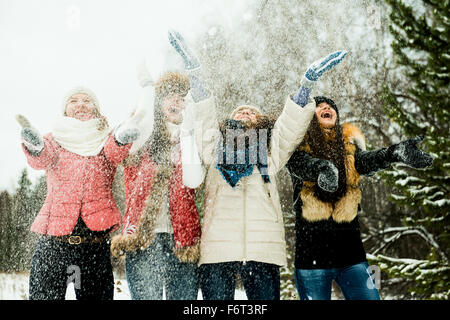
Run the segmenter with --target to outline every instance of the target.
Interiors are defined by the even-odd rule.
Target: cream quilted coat
[[[286,163],[294,150],[302,140],[314,114],[315,106],[313,102],[302,108],[288,97],[282,113],[275,123],[270,142],[270,153],[268,164],[270,183],[265,183],[255,165],[252,175],[242,178],[234,189],[225,181],[216,167],[216,149],[220,136],[216,115],[214,96],[195,104],[189,94],[186,102],[194,104],[196,120],[196,139],[201,157],[207,171],[205,180],[204,211],[202,227],[201,248],[199,264],[216,263],[234,261],[255,261],[273,264],[281,266],[286,264],[285,234],[281,207],[276,182],[275,175]]]

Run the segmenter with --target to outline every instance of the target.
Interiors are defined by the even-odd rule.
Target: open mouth
[[[321,114],[321,118],[327,119],[331,119],[332,118],[332,114],[330,112],[326,111]]]

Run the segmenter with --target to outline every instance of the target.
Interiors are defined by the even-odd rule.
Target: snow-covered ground
[[[29,275],[25,273],[0,273],[0,300],[27,300],[29,287],[28,281],[29,279]],[[115,278],[114,300],[131,300],[130,295],[126,279],[119,279]],[[67,288],[66,297],[67,300],[75,300],[75,294],[73,284],[72,282]],[[240,290],[236,290],[235,297],[236,300],[246,300],[247,298],[244,291]],[[200,301],[202,298],[201,291],[199,291],[198,298]]]

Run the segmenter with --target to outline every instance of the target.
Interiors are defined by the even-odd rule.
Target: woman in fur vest
[[[286,246],[282,211],[275,176],[278,171],[283,168],[296,146],[301,142],[314,113],[314,102],[308,103],[308,97],[313,83],[326,71],[341,61],[346,53],[341,51],[328,56],[309,68],[307,73],[310,79],[302,81],[301,92],[301,99],[295,101],[288,97],[281,115],[276,120],[265,116],[259,108],[249,105],[243,105],[234,109],[226,121],[219,123],[216,117],[214,97],[209,95],[198,76],[199,62],[190,50],[179,33],[172,30],[169,34],[171,44],[182,57],[191,80],[191,89],[188,98],[195,111],[196,128],[201,158],[207,170],[204,189],[204,213],[200,251],[200,282],[204,300],[234,300],[236,274],[240,276],[248,299],[276,300],[280,299],[280,266],[286,265]]]
[[[415,138],[384,148],[373,151],[366,151],[364,137],[358,128],[349,123],[340,124],[338,109],[334,101],[326,97],[320,96],[315,98],[316,103],[315,114],[304,139],[290,159],[287,165],[292,178],[294,189],[294,202],[296,213],[295,280],[300,299],[314,299],[327,300],[331,299],[331,286],[333,280],[338,284],[345,298],[361,300],[372,299],[376,300],[381,299],[366,259],[366,255],[360,236],[360,229],[357,214],[360,209],[361,193],[359,186],[360,175],[371,175],[395,162],[402,162],[414,168],[423,168],[432,164],[431,156],[419,150],[416,145],[422,138]]]
[[[112,188],[114,176],[117,167],[128,154],[132,143],[140,134],[138,128],[133,126],[134,118],[130,121],[126,121],[112,132],[105,117],[101,115],[98,99],[92,91],[83,87],[76,87],[67,93],[62,104],[61,116],[56,122],[51,132],[43,136],[33,127],[25,117],[20,115],[16,118],[22,126],[22,147],[30,167],[39,170],[45,170],[47,183],[47,194],[44,204],[31,227],[31,231],[41,235],[37,243],[32,259],[30,275],[29,298],[33,300],[61,300],[65,298],[67,283],[73,280],[77,299],[93,299],[112,300],[114,291],[113,274],[110,257],[109,241],[110,233],[120,226],[122,218],[113,198]]]
[[[116,256],[126,254],[126,275],[132,300],[162,300],[164,287],[167,300],[196,300],[198,295],[197,274],[197,262],[199,257],[200,223],[195,201],[195,188],[199,186],[203,180],[204,174],[191,134],[193,125],[185,108],[184,98],[188,92],[190,86],[188,77],[181,72],[168,72],[163,74],[154,85],[145,69],[139,76],[144,92],[138,109],[146,108],[154,111],[147,114],[154,116],[147,120],[147,130],[133,146],[129,157],[123,162],[126,198],[126,210],[124,218],[124,227],[121,234],[113,238],[111,247],[112,253]]]

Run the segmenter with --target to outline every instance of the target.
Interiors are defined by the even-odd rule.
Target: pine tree
[[[384,89],[385,112],[395,124],[399,126],[406,137],[425,135],[425,140],[419,147],[436,157],[431,168],[416,170],[399,164],[384,172],[381,176],[396,189],[390,198],[401,208],[407,208],[403,221],[403,226],[382,231],[387,236],[385,246],[407,235],[418,235],[427,249],[421,259],[400,259],[381,255],[371,256],[371,262],[379,264],[390,276],[403,278],[411,282],[410,290],[413,297],[421,299],[450,299],[450,268],[448,262],[450,196],[449,192],[450,180],[449,170],[450,166],[449,106],[450,50],[449,40],[450,36],[450,2],[446,0],[423,0],[412,7],[401,0],[385,0],[392,8],[390,16],[391,22],[390,31],[393,37],[392,47],[402,74],[409,83],[408,90],[400,92],[386,85]]]
[[[7,251],[9,247],[10,225],[10,217],[12,209],[12,199],[10,195],[7,191],[0,192],[0,271],[6,271],[8,262],[7,259]]]
[[[27,236],[29,227],[28,220],[29,222],[29,217],[33,209],[31,200],[32,190],[31,188],[32,184],[29,179],[27,170],[23,169],[21,173],[16,191],[13,197],[13,203],[11,215],[10,236],[10,246],[8,249],[10,262],[9,265],[12,270],[18,271],[22,271],[25,269],[26,257]]]

